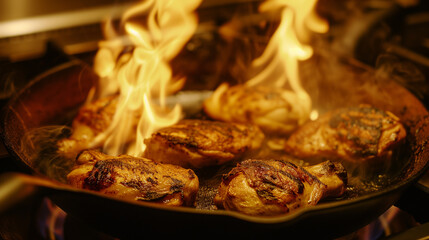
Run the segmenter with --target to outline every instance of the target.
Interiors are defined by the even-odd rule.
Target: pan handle
[[[0,216],[4,213],[28,199],[34,197],[40,197],[46,194],[47,187],[52,184],[45,180],[40,178],[18,173],[6,173],[1,175],[0,176]]]

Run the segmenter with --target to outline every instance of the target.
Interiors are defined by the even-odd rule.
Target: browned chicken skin
[[[341,163],[329,161],[325,161],[325,162],[318,164],[310,166],[304,167],[304,169],[317,178],[324,184],[325,184],[327,188],[322,197],[323,198],[333,198],[342,196],[346,190],[348,181],[347,173],[345,169]]]
[[[328,161],[308,169],[300,167],[288,162],[273,160],[256,160],[252,159],[241,162],[227,174],[223,176],[222,182],[214,199],[214,203],[220,208],[244,213],[250,215],[276,215],[288,213],[296,209],[307,206],[315,205],[323,198],[340,196],[345,192],[347,181],[347,174],[341,164],[335,163]],[[319,178],[314,175],[315,173]]]
[[[201,120],[183,120],[174,125],[160,130],[152,134],[151,138],[144,140],[147,147],[143,156],[158,162],[167,163],[178,165],[185,167],[199,168],[224,164],[226,162],[238,159],[250,152],[259,149],[262,143],[264,136],[257,126],[246,124],[240,124]]]
[[[293,131],[296,127],[304,122],[308,119],[309,113],[304,105],[302,100],[292,91],[279,88],[270,87],[263,85],[254,87],[250,87],[241,84],[233,86],[223,83],[216,90],[211,97],[205,100],[203,107],[207,115],[214,119],[227,122],[248,123],[254,124],[261,128],[265,133],[276,134],[288,134]]]
[[[106,97],[89,104],[87,104],[80,108],[77,115],[72,122],[72,134],[69,138],[63,139],[58,142],[58,153],[68,158],[75,158],[77,154],[83,150],[88,148],[95,137],[102,132],[107,129],[111,122],[116,109],[117,99],[115,95],[110,97]]]
[[[345,108],[332,111],[322,116],[315,121],[304,124],[290,136],[286,143],[286,151],[298,158],[305,159],[320,159],[343,160],[353,163],[362,163],[367,162],[373,159],[384,160],[389,159],[393,150],[403,142],[406,136],[406,130],[395,115],[366,105],[362,105],[358,107]]]
[[[193,206],[199,186],[198,178],[192,170],[173,165],[156,163],[151,160],[143,158],[138,158],[126,155],[122,155],[117,157],[112,157],[96,151],[90,150],[81,153],[78,158],[75,167],[67,176],[68,182],[74,187],[91,190],[125,199],[131,200],[150,201],[172,206]]]

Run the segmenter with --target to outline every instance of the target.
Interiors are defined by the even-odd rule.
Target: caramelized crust
[[[338,162],[333,162],[328,160],[322,163],[315,165],[304,167],[305,171],[306,170],[318,179],[327,186],[327,188],[322,198],[333,198],[342,196],[345,192],[348,184],[348,179],[347,172],[342,164]]]
[[[214,202],[219,208],[241,212],[250,215],[272,215],[285,214],[298,208],[317,204],[321,198],[340,195],[345,191],[347,180],[341,182],[342,184],[333,186],[329,180],[326,184],[310,173],[305,169],[288,162],[273,160],[256,160],[252,159],[241,162],[227,174],[223,176],[222,182],[214,199]],[[324,162],[315,172],[324,177],[328,180],[333,178],[337,180],[347,176],[344,169],[341,165],[336,165],[330,162]],[[327,170],[324,172],[319,170],[321,169]],[[340,171],[341,177],[337,176]]]
[[[89,150],[81,153],[77,160],[77,164],[67,177],[69,183],[74,187],[91,190],[125,199],[156,202],[173,206],[193,206],[199,185],[198,178],[192,170],[173,165],[156,163],[148,159],[123,155],[116,157],[109,156],[96,151]]]
[[[204,111],[213,119],[229,122],[250,123],[257,125],[266,133],[275,134],[288,134],[294,130],[299,125],[306,121],[309,115],[309,106],[292,91],[283,89],[263,86],[249,87],[242,85],[229,86],[225,83],[218,87],[211,97],[204,102]]]
[[[83,125],[88,127],[93,131],[94,135],[98,134],[105,130],[110,124],[113,116],[116,110],[117,100],[117,96],[110,96],[96,101],[90,104],[85,105],[81,107],[78,114],[73,122],[73,128],[77,128]]]
[[[63,139],[58,142],[58,153],[68,158],[74,159],[79,152],[89,147],[93,139],[99,134],[108,128],[111,122],[116,109],[117,100],[116,96],[112,96],[101,99],[89,104],[87,104],[80,108],[78,114],[74,119],[72,125],[72,134],[69,138]]]
[[[243,157],[244,155],[256,150],[261,146],[264,136],[257,126],[246,124],[239,124],[200,120],[183,120],[174,125],[160,130],[152,134],[151,138],[145,140],[146,148],[144,156],[157,162],[168,163],[187,167],[198,168],[217,165]]]
[[[345,160],[349,162],[360,163],[373,159],[389,159],[393,149],[397,148],[400,144],[404,142],[406,135],[406,130],[395,115],[366,105],[362,105],[358,107],[345,108],[332,111],[322,116],[316,121],[306,123],[290,136],[286,143],[286,151],[299,158],[304,159],[320,159]]]

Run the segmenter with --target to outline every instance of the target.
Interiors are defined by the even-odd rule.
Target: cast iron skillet
[[[76,189],[42,175],[23,151],[21,141],[27,131],[39,127],[63,122],[64,116],[70,117],[70,113],[77,109],[84,101],[90,88],[97,82],[97,78],[90,68],[80,62],[74,61],[53,69],[34,80],[11,100],[4,111],[1,124],[3,140],[7,148],[16,159],[34,172],[33,176],[18,174],[8,174],[1,177],[0,185],[5,197],[1,198],[0,211],[10,204],[8,196],[15,200],[35,191],[49,197],[72,217],[77,218],[104,232],[120,238],[154,236],[213,237],[250,237],[265,236],[334,238],[358,229],[369,223],[389,208],[409,185],[415,182],[428,167],[429,151],[428,141],[429,137],[428,112],[420,102],[405,89],[390,80],[377,85],[372,77],[373,73],[357,73],[359,69],[346,69],[345,73],[354,72],[346,76],[339,76],[344,81],[354,81],[355,85],[351,88],[345,84],[335,84],[329,81],[320,81],[312,73],[315,83],[306,86],[312,95],[315,107],[321,111],[338,106],[351,106],[357,103],[367,103],[392,112],[401,118],[407,127],[409,135],[408,141],[410,156],[403,159],[403,171],[389,176],[392,184],[381,190],[351,199],[321,203],[315,207],[305,208],[284,216],[270,217],[260,217],[248,216],[235,212],[219,210],[215,211],[181,207],[168,207],[146,202],[127,201],[89,191]],[[320,79],[327,73],[320,70]]]

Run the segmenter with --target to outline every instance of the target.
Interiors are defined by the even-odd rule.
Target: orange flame
[[[304,43],[308,41],[310,31],[322,33],[328,31],[328,24],[317,16],[314,10],[317,0],[267,0],[258,8],[262,12],[269,12],[281,9],[281,21],[276,31],[270,40],[263,54],[252,62],[252,67],[256,69],[264,69],[255,76],[246,82],[246,86],[253,86],[261,84],[269,84],[275,87],[284,87],[288,82],[293,94],[287,94],[288,98],[287,100],[294,103],[294,112],[298,113],[301,123],[307,119],[311,115],[312,118],[318,114],[311,113],[311,99],[301,85],[298,67],[299,62],[307,59],[311,57],[313,53],[311,46]]]
[[[101,95],[106,95],[119,93],[116,112],[108,129],[96,137],[93,143],[94,146],[104,142],[104,151],[109,154],[114,155],[125,153],[137,156],[141,155],[145,149],[143,139],[148,137],[157,129],[174,124],[181,118],[181,108],[178,104],[172,109],[167,108],[165,101],[167,95],[177,91],[183,86],[185,79],[173,79],[169,61],[176,56],[195,31],[198,21],[196,16],[193,12],[202,0],[183,1],[177,0],[147,0],[131,8],[123,14],[121,22],[128,38],[119,37],[113,29],[111,22],[106,23],[105,34],[109,39],[100,43],[100,48],[95,59],[95,70],[101,78],[100,83],[100,89]],[[134,46],[132,52],[123,53],[126,44]],[[144,24],[140,21],[143,15],[148,19]],[[129,143],[130,139],[135,139],[134,143]]]

